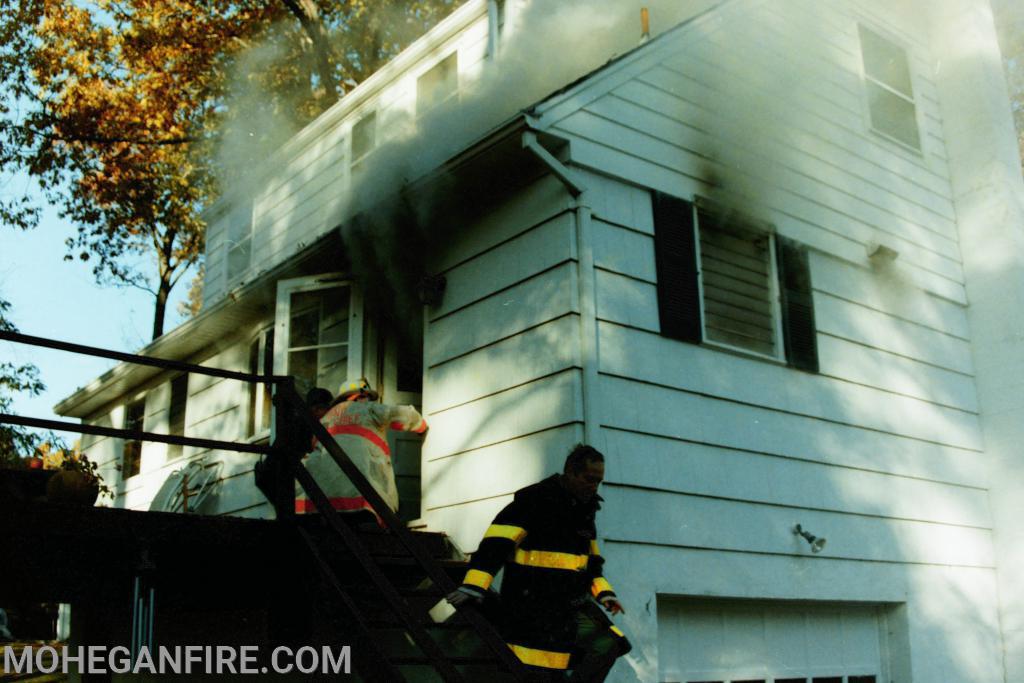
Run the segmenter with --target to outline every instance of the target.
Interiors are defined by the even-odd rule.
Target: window
[[[279,282],[278,289],[276,331],[277,347],[274,351],[274,370],[295,376],[297,390],[303,395],[310,389],[317,386],[334,391],[349,377],[361,375],[361,352],[362,326],[361,305],[349,283],[335,276],[323,276],[316,278],[303,278]]]
[[[351,143],[352,147],[351,154],[353,166],[374,149],[376,145],[376,112],[370,112],[358,120],[353,126],[352,130]]]
[[[904,49],[863,26],[859,26],[859,31],[863,62],[865,86],[870,122],[873,130],[916,150],[920,150],[920,143],[916,112],[907,53]]]
[[[188,373],[175,377],[170,384],[170,401],[168,411],[168,434],[174,436],[185,436],[185,419],[188,391]],[[179,444],[168,444],[167,451],[167,460],[173,459],[181,456],[184,448]]]
[[[421,76],[417,82],[417,113],[421,114],[437,106],[458,92],[458,70],[457,53],[453,52]]]
[[[235,281],[248,270],[251,264],[251,257],[252,207],[248,202],[244,202],[240,205],[232,208],[227,217],[227,277],[229,282]]]
[[[141,470],[141,460],[142,440],[126,440],[123,445],[122,460],[122,480],[138,475]],[[131,431],[142,431],[144,427],[145,399],[140,399],[126,405],[123,424],[123,429]]]
[[[791,366],[814,372],[818,369],[812,295],[806,250],[796,243],[773,234],[729,212],[715,212],[671,196],[655,193],[653,200],[658,284],[659,317],[662,334],[679,340],[729,348],[785,361]]]
[[[487,57],[493,61],[497,56],[500,39],[504,32],[506,11],[505,0],[497,0],[497,2],[489,2],[487,7],[488,13],[488,36]]]
[[[699,209],[697,215],[699,264],[704,331],[706,340],[776,358],[780,356],[777,330],[778,314],[778,300],[774,293],[776,279],[773,257],[773,242],[771,234],[752,230],[727,217],[718,217]]]
[[[246,436],[253,436],[269,429],[272,403],[271,387],[266,384],[249,384],[249,398],[247,416]],[[274,330],[270,328],[260,332],[250,345],[248,370],[250,374],[262,375],[272,373],[273,365]]]

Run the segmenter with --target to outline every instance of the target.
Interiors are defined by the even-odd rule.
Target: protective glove
[[[454,607],[459,608],[468,604],[474,604],[478,606],[483,603],[484,595],[478,591],[466,586],[461,586],[448,594],[445,599]]]
[[[600,604],[609,612],[612,614],[618,614],[626,612],[615,596],[606,596],[600,600]]]

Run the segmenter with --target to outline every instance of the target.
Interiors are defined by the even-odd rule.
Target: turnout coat
[[[496,573],[504,566],[501,588],[501,629],[508,644],[524,664],[549,669],[569,669],[576,632],[576,616],[580,610],[595,606],[591,600],[615,595],[612,587],[603,575],[603,561],[596,540],[595,516],[601,499],[598,495],[590,502],[580,502],[560,484],[558,474],[516,492],[513,501],[498,514],[486,532],[477,552],[473,554],[463,585],[482,594],[489,589]],[[627,647],[623,633],[605,617],[605,625]]]
[[[399,501],[391,455],[386,436],[388,429],[421,433],[426,431],[427,423],[413,406],[396,406],[364,401],[344,401],[330,408],[320,421],[394,512],[398,510]],[[342,512],[373,511],[365,498],[337,465],[323,447],[319,447],[303,462],[306,468],[326,493],[334,509]],[[314,507],[296,484],[296,513],[314,512]]]

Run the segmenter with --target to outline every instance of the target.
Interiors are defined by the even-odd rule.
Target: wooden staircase
[[[394,536],[385,530],[362,527],[355,533],[384,579],[393,587],[406,613],[394,609],[378,588],[377,581],[359,566],[359,560],[333,534],[322,520],[314,519],[300,522],[301,532],[321,567],[323,578],[320,594],[326,597],[317,607],[318,641],[328,637],[352,638],[353,668],[359,670],[357,658],[371,660],[373,671],[359,673],[362,680],[419,682],[452,680],[510,682],[528,679],[525,671],[515,673],[499,659],[464,611],[457,612],[441,623],[435,622],[429,611],[443,599],[446,592],[436,586]],[[459,583],[468,564],[443,534],[415,530],[412,535],[454,583]],[[417,642],[417,638],[405,621],[412,618],[450,667],[447,679],[438,661]],[[354,623],[364,629],[360,644],[356,645]]]
[[[535,681],[539,679],[522,665],[491,624],[474,606],[459,611],[440,624],[430,616],[430,610],[459,585],[467,567],[465,561],[443,534],[408,530],[320,423],[311,417],[295,391],[286,383],[275,397],[275,404],[285,403],[294,419],[302,420],[384,521],[388,528],[353,527],[332,509],[327,497],[283,438],[280,445],[291,470],[319,514],[312,518],[296,519],[296,528],[321,572],[322,594],[330,597],[319,604],[319,627],[344,634],[345,644],[351,644],[353,670],[367,683],[435,682],[456,683]],[[281,423],[278,433],[287,437],[289,425]],[[309,443],[308,436],[301,436],[291,443]]]

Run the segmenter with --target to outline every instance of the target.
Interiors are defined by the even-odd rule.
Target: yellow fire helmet
[[[365,395],[370,401],[375,401],[379,398],[379,394],[371,388],[368,382],[364,377],[359,379],[346,381],[340,386],[337,400],[342,401],[347,400],[357,394]]]

